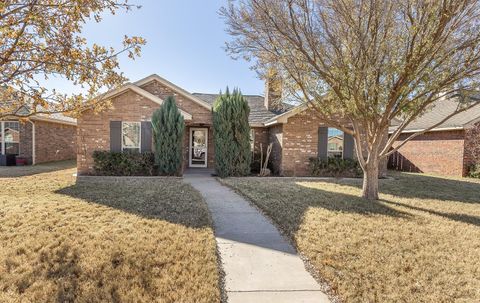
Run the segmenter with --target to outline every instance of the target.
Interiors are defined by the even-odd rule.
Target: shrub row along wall
[[[309,168],[310,166],[310,175],[314,176],[327,177],[344,177],[357,178],[363,176],[363,172],[357,160],[349,159],[330,158],[324,159],[315,158],[310,158]]]
[[[157,170],[155,164],[155,158],[152,152],[137,153],[131,152],[121,152],[99,151],[95,151],[93,154],[95,172],[97,175],[114,176],[152,176],[157,174]]]

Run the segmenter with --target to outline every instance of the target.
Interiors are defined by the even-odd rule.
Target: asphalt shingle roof
[[[265,122],[274,117],[285,112],[292,108],[292,106],[287,104],[283,103],[283,108],[278,111],[272,111],[267,109],[264,105],[264,97],[259,95],[244,95],[249,105],[250,109],[249,122],[252,123],[261,123]],[[193,93],[197,97],[203,100],[213,106],[214,101],[218,98],[219,94]]]
[[[50,114],[38,114],[34,116],[33,117],[34,120],[36,116],[37,117],[55,120],[61,122],[71,123],[72,124],[77,123],[77,120],[74,118],[66,116],[60,113],[54,113]]]
[[[423,115],[415,120],[406,127],[405,131],[421,130],[432,126],[439,122],[457,109],[458,100],[455,96],[454,98],[445,99],[441,99],[435,102],[430,109],[426,111]],[[460,113],[452,117],[433,129],[458,128],[463,127],[470,122],[480,118],[480,94],[472,97],[473,101],[478,103],[478,104],[466,111]],[[398,126],[394,125],[390,127],[390,131],[394,131]]]

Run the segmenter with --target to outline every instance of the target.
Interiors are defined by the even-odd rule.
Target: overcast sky
[[[256,77],[256,73],[249,68],[249,63],[244,61],[236,61],[230,58],[223,48],[226,41],[231,38],[225,33],[224,21],[218,16],[218,10],[227,1],[217,0],[200,1],[196,0],[130,0],[129,3],[142,5],[141,9],[128,12],[120,12],[115,15],[106,15],[100,24],[92,22],[86,25],[84,29],[84,34],[88,41],[108,46],[120,47],[124,35],[135,35],[144,37],[148,42],[143,48],[141,57],[133,61],[122,55],[120,59],[121,69],[132,82],[155,73],[191,92],[201,92],[216,93],[227,86],[240,88],[244,94],[263,94],[264,83]],[[79,89],[57,79],[48,83],[48,87],[54,87],[59,91],[70,93]]]

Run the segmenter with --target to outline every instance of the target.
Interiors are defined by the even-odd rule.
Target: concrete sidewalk
[[[212,177],[197,175],[185,175],[184,181],[189,183],[201,193],[206,200],[214,221],[215,235],[225,274],[225,286],[229,303],[241,302],[245,303],[252,302],[311,302],[319,303],[330,302],[327,296],[320,290],[320,286],[306,270],[302,261],[292,246],[282,237],[277,229],[260,213],[242,197],[229,188],[222,185]]]

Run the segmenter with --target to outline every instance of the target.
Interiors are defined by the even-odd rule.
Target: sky
[[[91,43],[120,48],[124,35],[135,36],[141,36],[146,39],[147,43],[142,49],[142,56],[133,61],[124,54],[119,58],[121,70],[130,81],[134,82],[151,74],[155,73],[163,77],[190,92],[218,93],[220,90],[224,91],[226,86],[240,88],[243,94],[263,94],[264,88],[263,81],[258,79],[255,72],[250,69],[250,63],[240,60],[232,60],[223,48],[227,40],[232,39],[225,31],[224,20],[219,16],[218,11],[221,6],[226,4],[226,0],[128,0],[132,4],[138,4],[143,7],[127,12],[121,11],[113,15],[105,15],[103,20],[99,23],[91,22],[87,23],[82,34]],[[49,81],[48,86],[55,87],[59,92],[72,93],[80,90],[62,80],[57,79]]]

